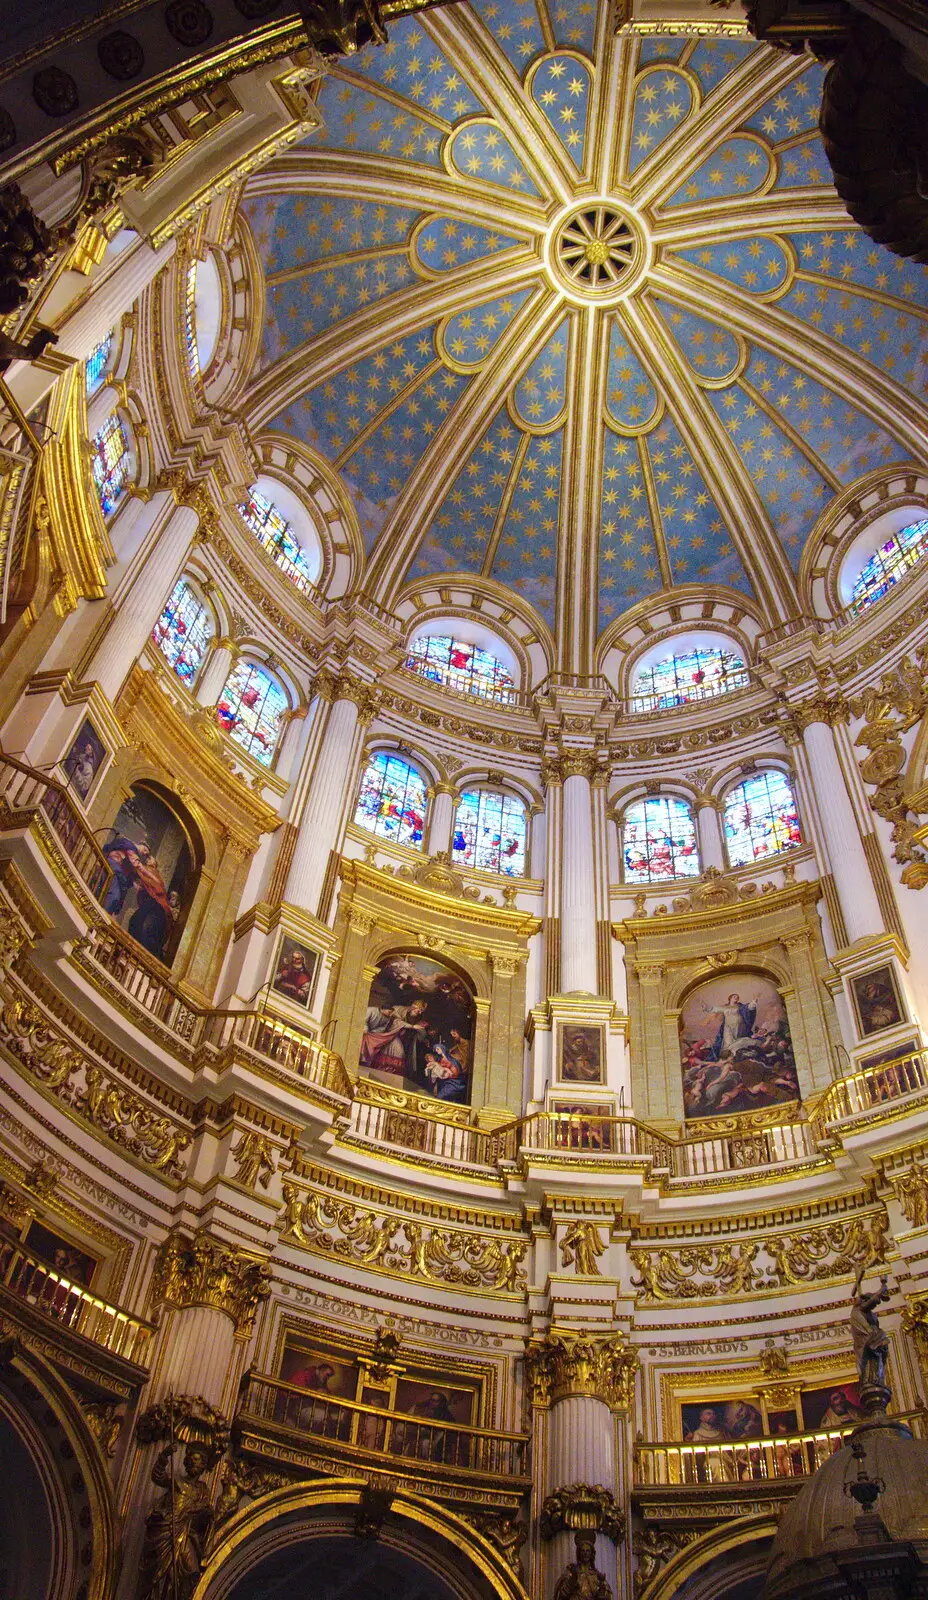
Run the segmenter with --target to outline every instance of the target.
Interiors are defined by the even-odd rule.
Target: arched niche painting
[[[687,1120],[758,1110],[801,1098],[786,1010],[778,990],[769,979],[755,972],[740,970],[703,982],[690,992],[682,1008],[679,1021],[684,1110]]]
[[[384,959],[371,985],[359,1060],[361,1074],[404,1090],[428,1096],[447,1103],[470,1103],[475,1009],[471,988],[459,974],[427,956],[400,954]]]
[[[143,949],[168,966],[174,957],[193,896],[199,874],[194,836],[182,813],[151,787],[136,784],[120,808],[101,848],[114,874],[103,896],[103,906]]]

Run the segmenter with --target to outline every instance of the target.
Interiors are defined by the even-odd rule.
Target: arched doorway
[[[195,1593],[194,1600],[280,1600],[298,1595],[304,1600],[468,1600],[527,1600],[525,1589],[498,1551],[461,1517],[420,1496],[345,1480],[330,1480],[278,1490],[239,1512],[225,1528]]]

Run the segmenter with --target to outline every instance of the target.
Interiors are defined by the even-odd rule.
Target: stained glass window
[[[634,682],[632,693],[636,709],[645,710],[661,709],[716,695],[747,684],[750,677],[742,659],[733,653],[717,647],[694,647],[679,655],[671,655],[639,672]]]
[[[513,678],[501,662],[482,647],[447,636],[427,636],[418,639],[411,645],[405,666],[420,675],[445,686],[479,698],[505,703],[512,701],[514,690]]]
[[[423,835],[426,807],[426,783],[419,770],[399,756],[381,750],[374,755],[363,774],[354,822],[380,836],[401,844],[420,845]]]
[[[623,821],[625,881],[646,882],[699,875],[700,869],[694,820],[690,807],[681,798],[660,794],[632,804],[625,813]]]
[[[282,714],[288,709],[288,698],[281,684],[266,668],[255,662],[242,658],[233,669],[217,704],[216,713],[220,727],[263,765],[270,767],[280,732]]]
[[[239,507],[240,513],[250,530],[291,582],[304,589],[312,585],[312,572],[305,552],[293,533],[292,527],[277,507],[256,488],[252,488],[246,501]]]
[[[180,577],[154,628],[152,636],[154,642],[179,678],[189,686],[193,684],[215,631],[210,611],[186,577]]]
[[[105,338],[98,343],[91,352],[85,364],[86,393],[88,397],[93,396],[100,388],[106,375],[112,344],[112,334],[107,334]]]
[[[466,791],[462,796],[456,813],[453,844],[453,860],[458,865],[480,869],[509,876],[523,876],[525,871],[527,822],[525,806],[518,797],[486,789]]]
[[[130,468],[130,458],[129,445],[124,426],[118,415],[112,414],[106,420],[92,442],[92,472],[101,508],[106,517],[113,511],[127,486]]]
[[[851,610],[856,614],[880,598],[922,559],[928,546],[928,518],[913,523],[893,534],[872,554],[854,584]]]
[[[197,339],[196,296],[197,272],[197,262],[193,261],[188,270],[185,289],[185,314],[184,331],[189,369],[194,376],[199,376],[200,366]]]
[[[752,776],[729,793],[725,800],[724,827],[730,865],[735,866],[749,863],[800,845],[802,838],[796,806],[790,783],[782,772],[775,770],[764,770]]]

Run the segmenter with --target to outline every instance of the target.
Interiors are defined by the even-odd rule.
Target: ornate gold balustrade
[[[829,1138],[828,1128],[830,1124],[853,1118],[889,1104],[928,1092],[928,1052],[920,1051],[902,1055],[896,1059],[877,1066],[859,1069],[838,1080],[829,1087],[816,1108],[810,1124],[818,1140]]]
[[[754,1484],[763,1480],[803,1478],[815,1471],[838,1449],[853,1430],[851,1426],[765,1437],[743,1441],[712,1444],[673,1442],[637,1442],[634,1455],[634,1486],[637,1491],[684,1486]],[[896,1420],[906,1425],[916,1438],[928,1438],[928,1414],[924,1411],[901,1413]]]
[[[89,1341],[124,1362],[143,1368],[147,1366],[151,1340],[155,1330],[152,1324],[105,1300],[42,1260],[19,1243],[4,1240],[0,1245],[0,1285],[7,1294],[74,1335]]]
[[[499,1134],[474,1126],[469,1108],[440,1107],[371,1081],[359,1079],[351,1086],[352,1102],[342,1134],[344,1140],[378,1146],[391,1145],[400,1149],[431,1157],[438,1161],[494,1169],[498,1163]]]
[[[444,1493],[452,1498],[513,1505],[530,1486],[528,1436],[411,1416],[288,1384],[261,1374],[251,1374],[242,1393],[236,1423],[241,1448],[266,1460],[277,1456],[308,1471],[337,1471],[350,1464],[354,1474],[362,1464],[414,1484],[428,1483],[428,1493]]]
[[[112,875],[109,865],[78,807],[65,786],[5,753],[0,752],[0,803],[2,807],[3,831],[28,831],[35,836],[44,853],[48,852],[47,828],[61,847],[72,869],[96,901],[101,897]]]
[[[272,1064],[292,1074],[324,1095],[350,1101],[353,1090],[352,1081],[340,1057],[311,1035],[269,1013],[214,1010],[206,1014],[200,1042],[218,1051],[222,1065],[238,1060],[262,1073]]]

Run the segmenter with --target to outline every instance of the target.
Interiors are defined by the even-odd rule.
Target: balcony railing
[[[908,1096],[928,1092],[928,1051],[905,1054],[879,1065],[858,1069],[832,1084],[817,1106],[811,1125],[816,1138],[827,1139],[828,1124],[844,1120]]]
[[[635,1487],[639,1489],[681,1485],[750,1483],[762,1480],[804,1477],[812,1473],[841,1447],[856,1425],[852,1423],[845,1427],[798,1432],[741,1441],[710,1444],[675,1442],[639,1442],[635,1447]],[[919,1411],[901,1414],[892,1420],[905,1424],[917,1439],[928,1438],[928,1413]]]
[[[340,1057],[309,1034],[269,1013],[215,1010],[204,1014],[205,1021],[201,1036],[202,1043],[211,1045],[228,1058],[237,1055],[253,1059],[259,1072],[262,1063],[271,1062],[327,1094],[350,1100],[353,1088],[352,1081]]]
[[[193,1045],[199,1038],[205,1017],[211,1015],[191,1004],[168,978],[165,969],[113,924],[92,927],[82,945],[84,951],[111,980],[148,1015],[159,1022],[178,1039]]]
[[[239,1421],[266,1423],[332,1446],[342,1445],[353,1453],[366,1452],[394,1461],[398,1471],[406,1461],[418,1471],[426,1464],[434,1468],[450,1469],[452,1473],[475,1473],[504,1480],[523,1479],[527,1474],[528,1436],[445,1422],[399,1413],[296,1386],[262,1375],[250,1376],[239,1407]]]
[[[147,1366],[147,1353],[154,1330],[153,1325],[102,1299],[61,1271],[50,1266],[19,1243],[4,1241],[0,1246],[0,1284],[31,1307],[111,1353],[138,1366]]]
[[[15,818],[26,827],[36,814],[41,813],[58,840],[76,874],[96,900],[101,897],[112,875],[111,869],[77,805],[64,785],[9,755],[0,751],[0,795]]]

